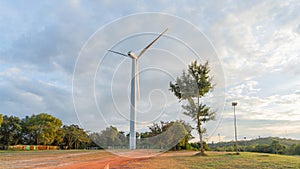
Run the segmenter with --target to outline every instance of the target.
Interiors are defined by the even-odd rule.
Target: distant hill
[[[238,141],[238,147],[239,151],[256,152],[269,153],[278,154],[299,155],[300,155],[300,140],[296,140],[284,138],[274,137],[268,137],[264,138],[261,138],[249,140],[244,140]],[[235,144],[234,140],[229,142],[223,142],[207,144],[210,149],[210,150],[217,151],[234,151],[235,149]]]
[[[241,146],[253,146],[265,144],[271,145],[274,140],[280,141],[279,142],[279,144],[286,145],[284,146],[289,147],[293,145],[294,144],[300,144],[300,140],[295,140],[286,138],[272,137],[264,137],[266,138],[261,138],[249,140],[244,140],[238,141],[238,145]],[[233,141],[228,141],[230,142],[226,142],[212,143],[214,144],[210,143],[207,145],[211,148],[220,147],[228,146],[232,146],[236,143]]]

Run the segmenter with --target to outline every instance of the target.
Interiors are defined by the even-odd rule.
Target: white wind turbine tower
[[[137,55],[136,55],[131,51],[129,51],[127,55],[116,51],[110,50],[107,51],[112,52],[123,56],[130,57],[132,60],[132,70],[131,89],[131,96],[130,115],[130,134],[129,149],[136,149],[136,97],[138,92],[138,97],[140,94],[139,78],[138,71],[138,59],[145,53],[147,49],[155,43],[168,29],[167,29],[161,33],[161,34],[150,43]]]

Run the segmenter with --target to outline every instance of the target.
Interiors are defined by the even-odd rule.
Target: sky
[[[272,136],[300,139],[300,66],[300,21],[300,2],[296,0],[279,1],[191,1],[187,2],[181,1],[155,0],[150,3],[145,1],[81,1],[77,0],[63,1],[17,1],[1,0],[0,6],[0,114],[23,117],[43,112],[48,113],[62,120],[64,124],[77,124],[89,131],[99,131],[108,126],[113,125],[124,131],[129,132],[129,107],[131,64],[131,59],[107,52],[107,48],[126,53],[130,50],[137,53],[156,37],[159,33],[168,28],[167,32],[139,59],[139,68],[141,97],[138,102],[137,121],[137,131],[144,131],[154,122],[183,119],[196,126],[189,118],[183,115],[180,104],[168,89],[169,82],[175,80],[193,59],[203,63],[208,60],[211,66],[211,71],[216,87],[203,101],[216,110],[216,120],[205,124],[207,131],[205,138],[210,142],[234,140],[233,113],[232,101],[237,101],[236,111],[238,130],[238,139],[251,139]]]

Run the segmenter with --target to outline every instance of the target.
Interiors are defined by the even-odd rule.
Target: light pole
[[[235,135],[235,142],[236,154],[238,154],[238,150],[237,139],[237,130],[236,121],[235,106],[237,106],[237,102],[232,102],[232,105],[234,109],[234,121]]]
[[[244,151],[246,151],[246,137],[244,137],[244,148],[245,146]]]

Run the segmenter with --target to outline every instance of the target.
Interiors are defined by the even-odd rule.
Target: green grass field
[[[62,168],[68,168],[68,163],[77,166],[82,163],[91,163],[91,165],[99,163],[109,163],[117,165],[117,168],[139,168],[143,169],[154,168],[179,169],[192,168],[219,168],[223,169],[234,168],[250,169],[275,168],[280,168],[284,169],[289,168],[300,168],[300,156],[291,156],[268,154],[243,152],[239,155],[235,155],[231,153],[221,152],[207,152],[208,156],[200,157],[202,156],[194,156],[195,152],[186,151],[170,152],[164,153],[154,157],[141,159],[135,158],[124,161],[117,161],[122,158],[102,150],[91,151],[87,150],[60,150],[58,151],[0,151],[0,168],[45,168],[49,167],[54,168],[58,166],[65,166]]]
[[[164,156],[157,158],[152,158],[136,163],[132,163],[127,166],[130,168],[192,168],[190,169],[197,168],[205,169],[214,168],[228,169],[232,168],[253,169],[258,168],[256,169],[269,168],[280,168],[284,169],[289,168],[300,168],[300,156],[291,156],[279,155],[256,153],[250,153],[246,152],[239,155],[235,155],[228,153],[224,153],[208,152],[208,156],[204,157],[194,156],[172,156],[168,157],[168,156],[164,157]]]

